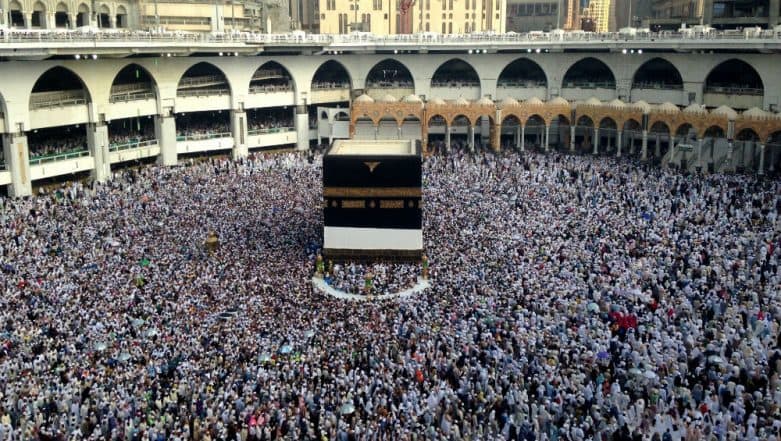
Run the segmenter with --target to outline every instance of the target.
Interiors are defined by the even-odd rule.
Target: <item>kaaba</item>
[[[323,157],[324,254],[328,259],[343,260],[419,260],[422,254],[422,161],[420,144],[416,141],[391,141],[338,140],[329,149]]]

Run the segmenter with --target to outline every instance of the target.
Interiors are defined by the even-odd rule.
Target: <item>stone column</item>
[[[599,140],[600,142],[599,128],[594,128],[593,151],[593,155],[598,155],[599,151]]]
[[[33,26],[31,24],[32,18],[32,12],[23,12],[23,17],[25,29],[29,29]]]
[[[3,29],[8,27],[8,23],[7,23],[9,15],[8,6],[9,0],[0,0],[0,9],[2,9],[2,13],[0,13],[0,29]]]
[[[765,163],[765,148],[766,148],[765,144],[759,144],[760,157],[759,162],[758,174],[760,175],[764,175]]]
[[[576,128],[574,125],[570,127],[570,152],[574,153],[575,149]]]
[[[523,151],[524,151],[525,145],[525,125],[521,125],[521,131],[520,150]]]
[[[46,29],[55,29],[56,25],[55,12],[48,12],[45,14],[46,20],[45,25]]]
[[[77,26],[77,14],[75,13],[68,13],[68,21],[69,19],[68,28],[71,29],[75,29]]]
[[[398,126],[397,127],[397,139],[402,139],[402,126],[400,125]]]
[[[516,129],[514,135],[514,146],[515,150],[520,149],[522,136],[521,134],[523,129],[523,125],[519,125]]]
[[[490,125],[489,130],[489,139],[491,147],[494,152],[499,152],[501,149],[501,125]]]
[[[617,157],[621,158],[622,148],[622,131],[618,129],[617,134]]]
[[[548,152],[549,150],[549,142],[550,128],[548,124],[545,125],[545,129],[544,148],[545,152]]]
[[[32,195],[32,188],[29,161],[29,155],[27,137],[22,133],[17,134],[7,134],[2,136],[4,156],[7,170],[11,173],[11,183],[8,188],[8,195],[12,197],[20,197]]]
[[[177,164],[178,160],[177,145],[176,124],[174,116],[165,116],[157,115],[155,118],[155,134],[160,150],[160,154],[158,158],[158,164],[166,166],[172,166]]]
[[[308,150],[310,142],[309,135],[309,116],[305,105],[296,106],[295,121],[295,128],[297,137],[296,150]]]
[[[87,142],[89,151],[95,162],[95,166],[92,172],[92,178],[98,182],[105,182],[111,179],[111,175],[109,151],[109,144],[108,127],[103,123],[91,123],[87,125]]]
[[[451,127],[450,125],[446,125],[445,136],[445,150],[450,153],[451,147]]]
[[[648,147],[648,134],[647,130],[643,130],[642,133],[642,144],[641,159],[644,161],[648,160],[647,159]]]
[[[702,172],[704,168],[703,163],[703,154],[702,150],[703,144],[703,139],[698,137],[697,141],[698,157],[697,166],[701,168],[700,169]]]
[[[231,110],[231,130],[234,141],[234,146],[231,153],[233,159],[246,158],[248,155],[248,145],[247,141],[248,135],[248,127],[246,113],[244,110]]]
[[[779,10],[781,6],[781,0],[769,0],[769,18],[768,29],[772,29],[777,25],[781,24],[781,21],[779,21]]]
[[[656,132],[655,139],[655,149],[654,151],[656,159],[661,157],[660,138],[660,134]],[[672,146],[669,147],[672,148]]]
[[[379,138],[379,127],[380,129],[379,123],[374,126],[374,140],[378,140]]]
[[[470,124],[468,127],[467,134],[467,145],[470,152],[474,152],[475,151],[474,140],[474,128],[475,127]]]

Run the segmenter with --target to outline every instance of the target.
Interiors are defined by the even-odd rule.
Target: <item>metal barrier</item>
[[[90,31],[57,29],[59,30],[0,30],[0,43],[82,42],[165,42],[184,45],[195,43],[273,44],[298,45],[365,45],[416,44],[520,43],[553,42],[557,43],[576,42],[652,42],[661,40],[690,41],[715,40],[781,40],[781,33],[774,30],[715,31],[699,32],[692,31],[680,32],[674,31],[622,33],[618,32],[603,33],[581,32],[553,32],[450,34],[425,33],[398,35],[376,35],[365,33],[357,33],[344,35],[308,34],[297,32],[285,34],[266,34],[242,32],[205,34],[188,32],[163,32],[100,30]]]
[[[33,166],[53,162],[89,156],[89,150],[79,150],[70,152],[53,154],[49,155],[35,156],[31,156],[29,161],[29,165]]]
[[[123,143],[111,144],[109,146],[109,152],[115,152],[128,150],[155,145],[157,144],[157,139],[142,140],[138,139],[140,140],[136,140]]]
[[[251,136],[274,133],[278,133],[294,131],[296,129],[293,127],[277,127],[275,128],[269,128],[249,130],[247,134]]]
[[[217,132],[213,133],[209,133],[186,135],[178,135],[176,139],[178,143],[179,142],[194,141],[208,140],[212,139],[232,137],[232,133],[228,132]]]
[[[114,103],[136,101],[141,100],[156,99],[156,94],[151,91],[142,92],[144,91],[138,91],[135,92],[112,93],[109,98],[109,102]]]

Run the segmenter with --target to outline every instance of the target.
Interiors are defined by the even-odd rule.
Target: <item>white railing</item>
[[[322,45],[326,46],[361,45],[446,45],[543,43],[624,42],[657,43],[666,41],[756,41],[781,40],[781,32],[766,30],[739,33],[731,31],[685,32],[674,31],[625,33],[559,32],[449,34],[427,33],[392,35],[377,35],[365,33],[357,33],[345,35],[309,34],[298,32],[284,34],[238,33],[148,32],[144,31],[94,30],[90,31],[76,30],[4,30],[0,31],[0,43],[81,42],[167,42],[184,45],[195,43],[214,44]]]
[[[254,129],[248,130],[248,135],[251,136],[265,134],[278,133],[294,131],[296,129],[290,125],[285,127],[264,128],[258,129]]]
[[[232,133],[228,132],[210,132],[206,133],[202,133],[185,135],[177,135],[177,142],[194,141],[198,141],[222,138],[232,137]]]
[[[35,92],[30,94],[30,109],[36,109],[86,104],[86,96],[83,90],[76,90],[72,91]]]
[[[154,139],[145,140],[137,139],[135,140],[130,140],[119,143],[111,143],[109,146],[109,152],[115,152],[128,150],[156,145],[158,140]]]
[[[260,94],[265,93],[287,92],[291,92],[293,90],[292,86],[288,85],[282,86],[278,85],[260,86],[254,86],[250,85],[249,92],[253,94],[260,93]]]
[[[65,160],[72,159],[89,156],[89,150],[77,150],[68,152],[37,156],[33,156],[32,152],[29,162],[29,166],[38,165],[45,163]]]

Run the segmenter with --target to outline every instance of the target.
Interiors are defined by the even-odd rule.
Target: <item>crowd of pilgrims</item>
[[[327,283],[336,289],[349,294],[370,295],[385,295],[396,294],[407,290],[415,286],[423,275],[423,269],[421,265],[406,263],[393,263],[383,262],[372,264],[366,264],[354,262],[338,263],[329,262],[324,278]]]
[[[690,176],[610,158],[530,154],[452,155],[427,157],[424,167],[424,235],[432,288],[404,300],[366,302],[337,301],[310,286],[322,233],[320,156],[285,154],[240,160],[214,159],[168,168],[155,166],[119,172],[106,184],[72,184],[28,199],[1,199],[0,257],[0,439],[265,440],[779,440],[781,428],[779,242],[779,182],[744,176]],[[210,255],[202,245],[211,230],[219,235],[219,248]]]

